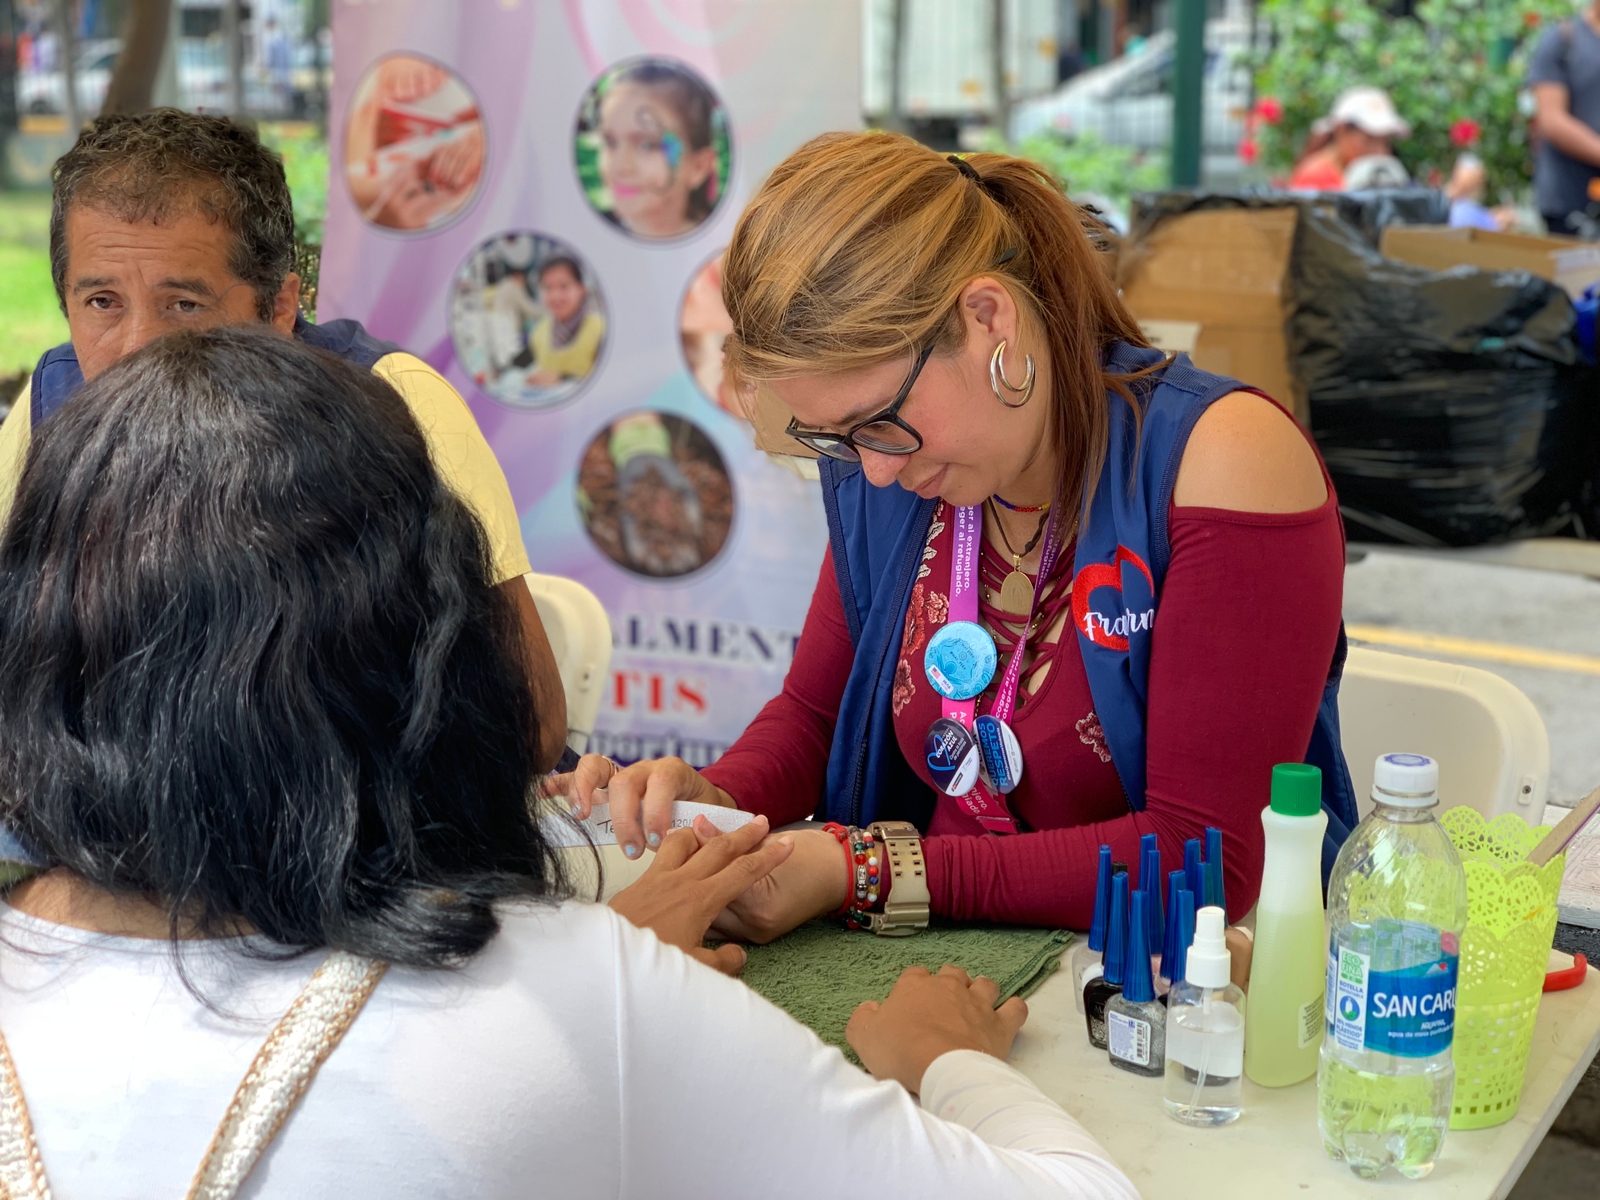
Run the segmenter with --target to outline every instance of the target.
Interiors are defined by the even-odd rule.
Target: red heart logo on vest
[[[1072,604],[1073,619],[1078,631],[1092,643],[1124,653],[1130,648],[1127,633],[1131,624],[1137,620],[1141,629],[1148,629],[1154,609],[1141,614],[1125,613],[1111,621],[1089,607],[1092,593],[1102,587],[1111,587],[1121,594],[1121,564],[1132,563],[1141,571],[1154,593],[1153,578],[1148,567],[1138,555],[1120,544],[1111,563],[1091,563],[1078,572],[1073,581]]]

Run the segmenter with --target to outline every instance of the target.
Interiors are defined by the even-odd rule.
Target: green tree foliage
[[[1124,216],[1134,193],[1164,189],[1169,179],[1165,153],[1146,153],[1132,147],[1109,144],[1092,134],[1081,134],[1070,138],[1042,132],[1010,146],[996,134],[983,148],[1034,160],[1055,177],[1075,199],[1097,198],[1109,202]]]
[[[1260,10],[1273,26],[1273,46],[1257,60],[1258,113],[1282,111],[1276,122],[1257,118],[1253,134],[1262,162],[1272,169],[1289,169],[1316,119],[1327,114],[1342,91],[1361,84],[1384,88],[1414,131],[1411,138],[1395,143],[1395,151],[1417,179],[1447,176],[1457,156],[1468,148],[1485,161],[1492,191],[1518,193],[1532,177],[1525,115],[1519,110],[1518,95],[1525,85],[1528,55],[1551,24],[1575,16],[1574,0],[1420,0],[1412,18],[1392,18],[1381,0],[1265,0]]]

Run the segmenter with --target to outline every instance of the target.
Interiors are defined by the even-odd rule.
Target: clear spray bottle
[[[1182,1123],[1198,1126],[1218,1126],[1230,1123],[1241,1115],[1241,1081],[1244,1052],[1244,993],[1230,981],[1231,958],[1225,941],[1224,909],[1210,906],[1199,909],[1194,940],[1187,953],[1185,979],[1174,983],[1167,997],[1167,1033],[1164,1105],[1168,1113]]]

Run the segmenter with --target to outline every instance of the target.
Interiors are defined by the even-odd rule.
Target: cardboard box
[[[1308,416],[1305,398],[1292,373],[1284,328],[1287,315],[1288,273],[1299,210],[1287,205],[1281,208],[1204,210],[1180,215],[1159,223],[1141,242],[1124,249],[1121,276],[1124,302],[1158,348],[1188,351],[1198,367],[1238,379],[1280,400],[1305,425]]]
[[[1446,270],[1460,265],[1489,270],[1524,270],[1553,282],[1576,300],[1588,286],[1600,281],[1600,244],[1564,237],[1548,237],[1443,226],[1396,226],[1385,229],[1379,247],[1385,256],[1433,270]]]

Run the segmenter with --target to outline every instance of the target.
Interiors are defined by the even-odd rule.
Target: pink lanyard
[[[955,509],[948,622],[978,622],[978,560],[981,537],[981,507],[969,506]],[[1008,725],[1014,712],[1027,639],[1037,605],[1061,550],[1053,520],[1046,530],[1039,569],[1021,633],[1009,657],[989,714]],[[961,807],[987,831],[1000,834],[1016,832],[1016,823],[1003,796],[979,780],[971,791],[957,798]],[[942,699],[942,715],[962,724],[969,732],[974,730],[978,697],[965,700]]]

